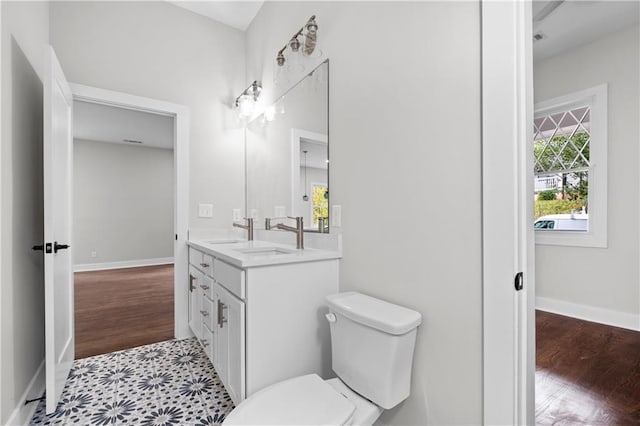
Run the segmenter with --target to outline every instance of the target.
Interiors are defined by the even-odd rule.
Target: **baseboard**
[[[586,305],[576,304],[555,299],[540,297],[536,297],[536,309],[544,311],[567,316],[593,322],[604,324],[636,331],[640,331],[640,316]]]
[[[25,391],[17,401],[17,405],[8,420],[7,425],[16,426],[28,425],[38,406],[39,402],[35,401],[25,405],[26,400],[39,398],[44,395],[45,387],[45,363],[43,359],[34,376],[27,387]]]
[[[90,264],[78,264],[74,265],[74,272],[79,272],[103,270],[128,268],[159,265],[170,264],[174,263],[174,257],[167,257],[163,258],[146,259],[114,262],[110,262]]]

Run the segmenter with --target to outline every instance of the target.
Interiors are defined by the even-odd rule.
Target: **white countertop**
[[[341,258],[341,252],[333,251],[308,248],[297,250],[293,246],[258,240],[237,242],[232,239],[190,239],[187,244],[191,246],[235,266],[243,268],[294,263],[328,260]]]

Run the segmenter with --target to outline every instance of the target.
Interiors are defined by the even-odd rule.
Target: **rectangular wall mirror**
[[[329,69],[327,60],[307,75],[274,103],[266,108],[265,112],[248,124],[246,134],[247,215],[254,217],[255,228],[264,228],[266,218],[282,218],[288,216],[302,216],[306,232],[328,232],[329,196],[329,182],[328,91]]]

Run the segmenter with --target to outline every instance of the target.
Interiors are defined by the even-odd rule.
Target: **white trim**
[[[632,330],[636,331],[640,331],[639,315],[606,309],[592,306],[573,303],[560,300],[542,297],[536,297],[536,309],[543,311],[603,324]]]
[[[533,166],[532,153],[529,149],[533,123],[532,50],[532,31],[531,2],[499,2],[483,0],[481,4],[482,68],[482,231],[483,247],[483,424],[504,424],[521,425],[534,423],[534,361],[533,326],[534,310],[533,209]],[[524,291],[514,291],[514,277],[517,272],[524,272]]]
[[[174,274],[174,332],[175,338],[180,339],[192,336],[188,323],[188,250],[187,246],[189,219],[189,158],[190,112],[188,107],[174,103],[108,90],[76,84],[70,84],[75,100],[97,103],[166,115],[175,117],[174,134],[175,211],[174,226],[177,237],[174,246],[175,269]]]
[[[73,267],[74,272],[80,272],[104,270],[116,269],[131,268],[149,266],[170,264],[174,263],[174,257],[167,257],[163,258],[144,259],[114,262],[108,262],[88,264],[77,264]]]
[[[8,195],[2,191],[3,187],[2,183],[4,174],[2,167],[2,147],[0,147],[0,241],[7,241],[4,235],[2,212],[2,204],[4,204],[4,198]],[[2,99],[4,99],[2,91],[3,73],[2,52],[0,52],[0,139],[2,139],[3,117]],[[0,365],[0,422],[2,422],[3,413],[1,405],[4,401],[5,392],[5,387],[3,377],[3,373],[4,367]],[[2,310],[3,301],[6,300],[3,289],[9,285],[0,285],[0,318],[4,318]],[[2,248],[4,244],[0,242],[0,283],[4,282],[2,272],[5,257],[2,254]],[[0,358],[4,352],[4,347],[7,343],[4,341],[8,340],[2,332],[2,327],[0,327]],[[0,39],[1,41],[2,27],[2,6],[0,3]],[[10,143],[7,140],[2,145]]]
[[[38,401],[35,401],[29,404],[25,404],[27,399],[31,399],[40,398],[45,393],[45,361],[43,359],[24,392],[16,402],[17,404],[9,418],[6,424],[9,425],[28,425],[38,406]]]
[[[535,104],[535,115],[550,114],[589,104],[591,110],[590,125],[590,155],[588,203],[589,207],[589,230],[585,232],[546,231],[540,230],[535,232],[535,244],[570,246],[607,248],[607,152],[608,140],[607,107],[607,83],[597,86],[561,96]],[[530,145],[534,144],[532,138]]]

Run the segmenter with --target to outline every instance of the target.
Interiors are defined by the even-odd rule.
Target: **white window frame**
[[[587,232],[544,230],[535,230],[535,243],[542,245],[551,245],[606,248],[607,244],[607,142],[608,135],[607,124],[607,83],[594,87],[551,99],[535,104],[534,111],[534,116],[547,115],[570,110],[588,104],[590,108],[590,153],[588,174],[589,188],[588,195],[589,217],[589,228]],[[534,142],[532,137],[531,144],[532,151]]]

